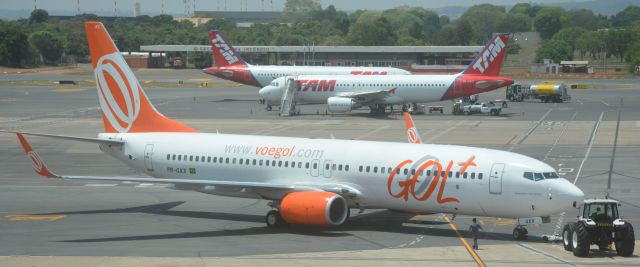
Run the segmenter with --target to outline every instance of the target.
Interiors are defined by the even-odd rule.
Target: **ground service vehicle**
[[[609,199],[594,199],[590,200],[585,200],[578,221],[566,224],[563,229],[562,236],[564,249],[568,251],[573,251],[574,256],[585,257],[589,255],[591,243],[597,245],[602,252],[610,249],[611,245],[615,243],[615,247],[617,255],[627,257],[633,254],[635,243],[634,231],[632,225],[628,222],[623,220],[619,215],[617,207],[620,205],[618,201]]]
[[[481,104],[477,104],[467,105],[462,107],[462,112],[466,115],[479,114],[477,113],[485,114],[489,114],[493,116],[498,116],[501,112],[501,108],[496,106],[492,103],[479,103]]]
[[[526,99],[538,99],[542,102],[546,102],[561,103],[570,100],[570,96],[567,91],[565,84],[550,84],[545,83],[541,84],[536,84],[528,86],[523,85],[519,84],[514,84],[507,87],[506,92],[506,98],[512,101],[516,102],[520,102]]]

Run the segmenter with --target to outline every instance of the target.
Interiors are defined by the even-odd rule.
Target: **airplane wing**
[[[0,130],[0,133],[14,133],[18,135],[19,139],[23,139],[22,135],[28,135],[46,137],[76,141],[95,143],[103,144],[120,145],[124,143],[123,141],[115,139],[90,138],[73,136],[59,135],[41,133],[21,132],[12,131]]]
[[[390,95],[395,93],[395,88],[388,90],[369,91],[365,92],[346,92],[338,95],[336,95],[340,97],[351,98],[357,102],[364,104],[366,103],[383,100],[386,97]]]
[[[296,191],[324,191],[331,192],[342,195],[346,197],[355,197],[360,196],[360,192],[356,189],[348,185],[338,184],[284,184],[261,182],[248,182],[228,181],[216,179],[209,180],[201,179],[185,179],[163,178],[132,177],[118,176],[114,177],[102,176],[73,176],[59,175],[49,170],[36,152],[31,147],[27,140],[24,138],[23,133],[17,132],[16,134],[25,152],[32,161],[35,171],[42,176],[50,178],[73,180],[115,181],[124,182],[124,181],[135,182],[153,183],[183,185],[208,186],[213,186],[237,188],[246,188],[256,190],[272,190],[280,191],[280,195],[284,196],[285,193]],[[31,134],[35,135],[59,138],[60,137],[67,139],[76,140],[71,137],[42,134]],[[102,139],[97,139],[96,142],[102,142]],[[121,140],[118,144],[122,144]]]
[[[412,118],[409,112],[404,112],[403,115],[405,120],[405,124],[407,129],[407,135],[409,143],[419,144],[423,143],[420,134],[417,129],[414,125]]]

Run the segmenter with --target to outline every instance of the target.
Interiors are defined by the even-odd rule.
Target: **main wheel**
[[[526,228],[520,227],[515,227],[512,234],[514,240],[523,240],[527,239],[528,235],[528,231]]]
[[[266,105],[266,110],[269,111],[273,110],[272,109],[272,106],[268,105],[267,107]]]
[[[633,228],[631,224],[627,222],[627,227],[616,232],[615,244],[617,255],[625,257],[631,256],[633,254],[635,243],[635,239],[634,232]]]
[[[563,246],[566,251],[572,251],[573,249],[572,242],[573,224],[571,223],[569,223],[564,226],[562,235],[563,241]]]
[[[573,254],[579,257],[588,257],[589,253],[591,242],[592,237],[590,232],[582,222],[578,222],[575,226],[573,230],[572,238]]]
[[[265,221],[268,227],[273,228],[278,228],[286,225],[286,223],[282,217],[280,216],[279,212],[275,210],[270,210],[267,214],[265,218]]]

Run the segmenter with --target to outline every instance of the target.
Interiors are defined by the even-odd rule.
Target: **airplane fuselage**
[[[426,145],[365,141],[295,138],[197,133],[125,133],[119,134],[100,134],[100,138],[119,139],[125,141],[125,145],[111,147],[101,146],[102,150],[136,169],[158,178],[229,180],[240,182],[261,182],[277,184],[345,184],[360,192],[358,199],[347,199],[352,208],[378,208],[418,212],[440,212],[509,218],[547,216],[568,209],[577,198],[577,188],[563,178],[534,181],[523,177],[523,172],[546,173],[555,173],[554,169],[546,164],[532,158],[505,151],[449,145]],[[256,198],[279,199],[281,195],[256,194],[253,190],[235,191],[229,188],[191,187],[186,189],[221,195]]]
[[[274,79],[285,76],[310,75],[361,75],[365,76],[370,75],[407,75],[412,73],[408,71],[397,68],[387,67],[361,67],[317,66],[290,66],[268,65],[261,66],[253,65],[231,65],[221,67],[215,66],[202,70],[206,73],[224,79],[256,87],[263,87],[271,83]]]

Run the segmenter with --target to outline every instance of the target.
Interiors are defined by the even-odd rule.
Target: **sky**
[[[36,6],[50,12],[55,11],[75,12],[80,2],[80,13],[97,13],[96,11],[115,14],[116,10],[123,15],[133,13],[134,2],[140,2],[142,14],[158,14],[162,12],[164,2],[164,12],[172,14],[183,14],[192,12],[194,2],[196,10],[260,11],[281,10],[286,0],[0,0],[2,4],[0,9],[11,10],[31,10]],[[467,6],[484,3],[490,3],[496,5],[512,5],[520,2],[545,3],[572,2],[580,2],[585,0],[537,0],[533,1],[521,0],[449,0],[445,1],[437,0],[351,0],[320,0],[323,7],[333,4],[338,10],[352,10],[363,9],[378,10],[391,8],[402,5],[421,6],[428,8],[438,8],[446,6]],[[189,4],[185,13],[185,2]]]

